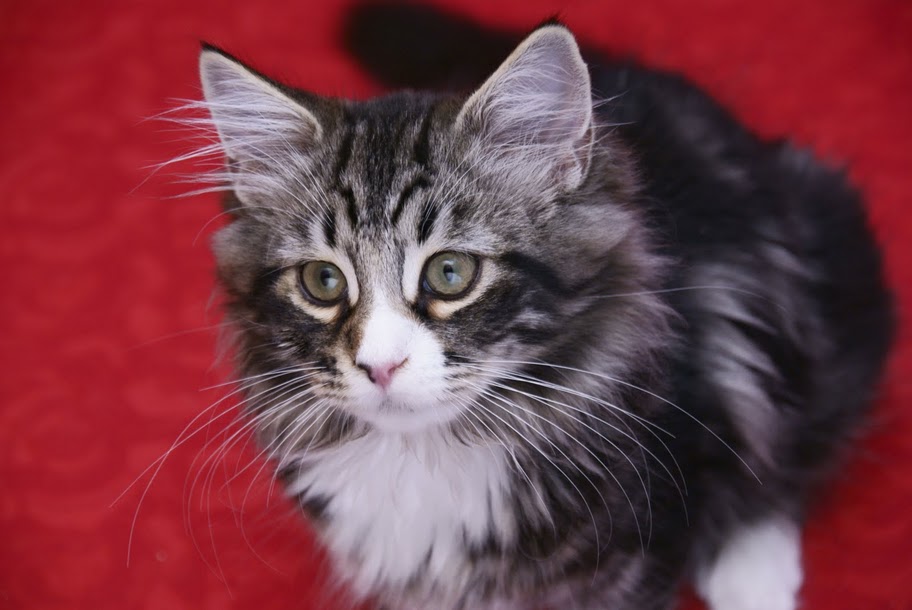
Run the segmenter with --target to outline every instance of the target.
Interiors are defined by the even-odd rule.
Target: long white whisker
[[[765,295],[744,289],[732,286],[718,285],[697,285],[645,291],[641,291],[625,293],[615,293],[604,295],[589,295],[582,298],[591,299],[600,299],[619,298],[673,293],[700,290],[723,290],[743,294],[761,299],[786,312],[788,311],[786,307]]]
[[[558,407],[563,406],[573,409],[570,405],[524,392],[503,384],[492,382],[492,386],[517,393],[552,408],[563,415],[592,431],[611,447],[628,462],[639,480],[643,489],[649,517],[649,535],[651,539],[652,525],[652,513],[650,496],[644,480],[639,470],[628,455],[621,450],[619,446],[597,430],[580,419]],[[590,448],[562,428],[555,422],[533,411],[513,402],[514,406],[534,417],[539,418],[560,431],[579,445],[597,461],[621,490],[629,505],[640,536],[641,545],[645,554],[645,546],[636,510],[627,492],[616,476]],[[623,435],[623,432],[613,426],[611,427]],[[631,437],[634,442],[642,448],[641,444]]]
[[[488,431],[492,438],[498,442],[510,456],[513,466],[517,469],[527,482],[537,497],[542,515],[548,518],[552,528],[552,531],[556,533],[555,525],[550,517],[550,512],[541,492],[532,480],[518,458],[513,448],[502,438],[477,414],[467,407],[462,414],[478,433],[481,437],[481,432],[469,418],[473,418]],[[471,404],[480,407],[475,399],[470,399]]]
[[[273,417],[281,416],[285,401],[251,418],[230,436],[223,440],[213,454],[209,455],[202,463],[189,487],[189,491],[185,489],[185,495],[192,497],[195,488],[208,463],[208,471],[202,482],[199,510],[207,512],[210,534],[210,545],[215,556],[216,565],[215,569],[223,575],[212,529],[211,512],[211,491],[206,493],[206,489],[211,489],[217,467],[222,462],[222,458],[233,446],[246,437],[247,432],[262,421],[266,416]],[[306,383],[306,378],[297,378],[287,382],[273,387],[257,395],[261,397],[276,392],[283,386],[293,383],[291,389],[287,388],[279,394],[283,395],[296,391],[295,396],[304,396],[310,391],[310,386],[300,389],[301,385]],[[190,531],[195,547],[200,548],[191,526]],[[187,522],[191,524],[188,504]],[[211,442],[210,440],[200,453],[202,453]]]
[[[740,454],[736,451],[723,439],[703,422],[683,408],[671,401],[651,391],[631,383],[605,374],[573,367],[543,362],[516,361],[502,360],[496,361],[492,360],[487,362],[505,364],[546,366],[554,369],[571,371],[594,376],[640,391],[661,401],[677,410],[699,425],[717,440],[737,458],[757,481],[762,484],[761,480]]]
[[[608,466],[588,447],[554,421],[520,405],[515,401],[509,399],[496,391],[492,391],[488,396],[496,399],[512,408],[515,408],[548,424],[576,443],[594,459],[615,483],[621,491],[628,503],[637,529],[643,551],[645,554],[645,543],[637,512],[630,497],[620,481]],[[610,512],[607,502],[598,487],[548,436],[533,427],[532,430],[538,433],[570,462],[575,464],[577,469],[597,492],[602,499],[606,509]],[[626,454],[619,449],[615,443],[600,435],[607,442],[628,461],[639,479],[647,496],[647,504],[649,506],[648,491],[638,470]],[[509,391],[516,391],[515,389],[499,384],[495,384]],[[560,412],[578,422],[583,423],[564,412]],[[527,398],[532,396],[526,394]]]
[[[277,444],[262,461],[261,466],[254,475],[248,485],[241,503],[241,513],[239,525],[246,541],[246,536],[243,523],[244,508],[248,502],[250,494],[253,488],[253,482],[259,478],[266,467],[274,458],[275,452],[280,448]],[[300,419],[305,422],[311,419],[311,423],[298,437],[302,438],[307,432],[323,415],[331,410],[324,399],[317,398],[316,404],[307,402],[308,411]],[[239,473],[235,474],[235,477],[249,468],[256,460],[260,460],[264,454],[274,443],[270,443]],[[272,476],[270,480],[269,487],[267,491],[267,499],[273,493],[276,477]],[[315,432],[314,437],[318,435],[323,423]],[[296,428],[301,424],[296,424],[292,431]]]
[[[243,384],[241,386],[215,402],[194,417],[180,433],[166,452],[154,461],[119,495],[114,500],[111,505],[115,504],[151,470],[152,474],[141,494],[131,524],[127,547],[127,566],[129,564],[132,548],[132,543],[136,525],[142,505],[150,490],[152,485],[167,459],[174,451],[202,431],[209,428],[213,422],[225,416],[230,410],[223,411],[217,415],[211,416],[207,424],[197,427],[193,432],[187,433],[201,418],[231,397],[248,389],[251,385]],[[250,382],[253,386],[257,382]]]
[[[677,489],[683,503],[683,496],[686,492],[686,482],[682,471],[676,459],[664,441],[650,428],[642,424],[641,418],[635,420],[665,448],[675,465],[681,480],[682,489],[678,484],[677,478],[657,455],[646,447],[630,432],[626,432],[591,412],[561,401],[523,392],[512,386],[501,386],[507,389],[512,390],[538,401],[546,401],[555,405],[565,407],[593,419],[632,441],[638,446],[641,452],[645,452],[661,466]],[[511,380],[530,384],[579,397],[599,405],[611,406],[603,401],[594,396],[560,385],[544,381],[534,377],[501,369],[481,367],[469,365],[487,376],[492,376],[496,379]],[[619,422],[624,423],[621,418],[615,415]],[[627,412],[621,409],[622,414]]]
[[[592,521],[597,548],[602,548],[599,542],[598,527],[594,515],[584,495],[579,488],[565,472],[540,448],[507,421],[477,401],[477,406],[506,425],[532,448],[545,458],[571,485],[583,501]],[[575,462],[574,462],[545,435],[519,418],[511,410],[491,402],[491,406],[497,406],[502,411],[510,415],[517,421],[521,423],[527,428],[535,432],[540,436],[561,454],[567,462],[574,466],[600,496],[610,516],[610,509],[600,491]],[[495,399],[502,398],[495,392],[491,392],[479,386],[474,387],[486,397]]]

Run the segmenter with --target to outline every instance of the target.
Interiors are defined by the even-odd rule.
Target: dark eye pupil
[[[458,281],[459,277],[452,262],[448,261],[444,263],[443,269],[443,273],[444,277],[448,283],[454,283]]]
[[[336,282],[333,271],[330,269],[325,267],[321,269],[319,278],[322,285],[325,287],[330,289],[334,287]]]

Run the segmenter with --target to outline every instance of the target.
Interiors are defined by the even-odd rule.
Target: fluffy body
[[[542,606],[650,610],[671,607],[680,582],[692,577],[715,610],[793,609],[801,574],[797,533],[810,499],[864,419],[891,336],[891,305],[861,203],[844,178],[783,142],[762,142],[684,79],[625,63],[585,66],[568,31],[554,24],[535,31],[472,96],[402,93],[362,102],[325,99],[273,83],[213,48],[203,51],[202,72],[207,101],[228,158],[226,205],[235,218],[215,239],[219,275],[238,334],[238,370],[248,385],[248,408],[282,475],[356,593],[391,608],[516,609]],[[447,251],[470,252],[479,262],[477,278],[466,293],[448,300],[428,292],[421,276],[428,257]],[[296,273],[308,261],[331,261],[349,283],[344,300],[327,307],[302,296]],[[396,371],[382,386],[368,373],[373,366]],[[608,98],[592,109],[591,88]]]

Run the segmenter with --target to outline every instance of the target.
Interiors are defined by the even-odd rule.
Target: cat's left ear
[[[586,177],[590,165],[593,138],[591,86],[590,77],[574,37],[561,25],[548,25],[538,29],[525,39],[488,80],[466,101],[457,118],[456,127],[474,132],[481,140],[486,156],[502,159],[506,167],[512,166],[525,173],[534,172],[537,177],[544,177],[564,192],[577,189]]]

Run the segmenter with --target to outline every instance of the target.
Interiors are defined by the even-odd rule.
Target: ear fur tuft
[[[522,167],[533,167],[553,180],[560,190],[575,190],[585,179],[590,161],[592,140],[592,117],[591,84],[589,74],[573,35],[561,24],[546,24],[530,34],[484,84],[466,102],[457,119],[457,127],[477,131],[487,152]]]

